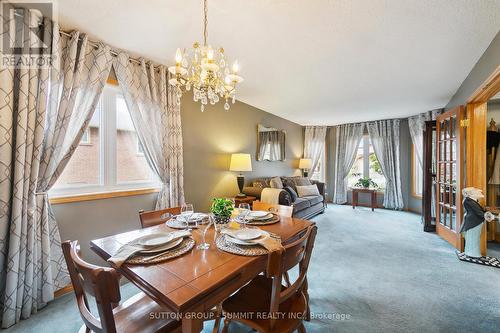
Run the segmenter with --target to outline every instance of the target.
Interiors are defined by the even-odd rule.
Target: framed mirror
[[[260,124],[258,126],[257,149],[257,161],[285,161],[285,139],[286,133],[285,131],[270,127],[266,127]]]

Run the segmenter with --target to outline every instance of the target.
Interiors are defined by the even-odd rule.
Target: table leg
[[[202,331],[203,327],[203,320],[201,319],[189,318],[183,318],[182,321],[182,333],[198,333]]]
[[[358,193],[356,191],[352,191],[352,207],[354,210],[357,205],[358,201]]]
[[[372,210],[373,212],[376,206],[376,193],[374,190],[371,195],[371,202]]]

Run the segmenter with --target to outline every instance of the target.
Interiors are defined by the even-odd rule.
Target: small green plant
[[[233,209],[234,211],[233,203],[231,200],[223,198],[214,198],[212,203],[211,210],[211,211],[215,216],[223,218],[228,218],[231,216]]]
[[[359,178],[357,183],[353,186],[357,187],[370,188],[368,187],[378,188],[378,184],[377,184],[370,178],[366,177],[364,178]]]

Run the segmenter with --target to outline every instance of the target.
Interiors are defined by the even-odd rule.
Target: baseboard
[[[54,293],[54,297],[57,298],[66,294],[73,292],[73,288],[72,284],[70,284],[60,289],[55,291]]]

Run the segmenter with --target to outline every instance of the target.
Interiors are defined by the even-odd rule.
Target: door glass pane
[[[451,216],[451,220],[450,222],[451,226],[450,226],[453,231],[456,227],[456,213],[454,209],[452,209],[450,210]]]
[[[451,116],[450,123],[450,133],[452,138],[454,138],[456,135],[456,118],[454,115],[452,118]]]
[[[133,124],[124,99],[122,95],[116,95],[116,153],[117,183],[145,182],[149,182],[153,180],[153,175],[144,155],[144,149],[138,138],[137,133]]]

